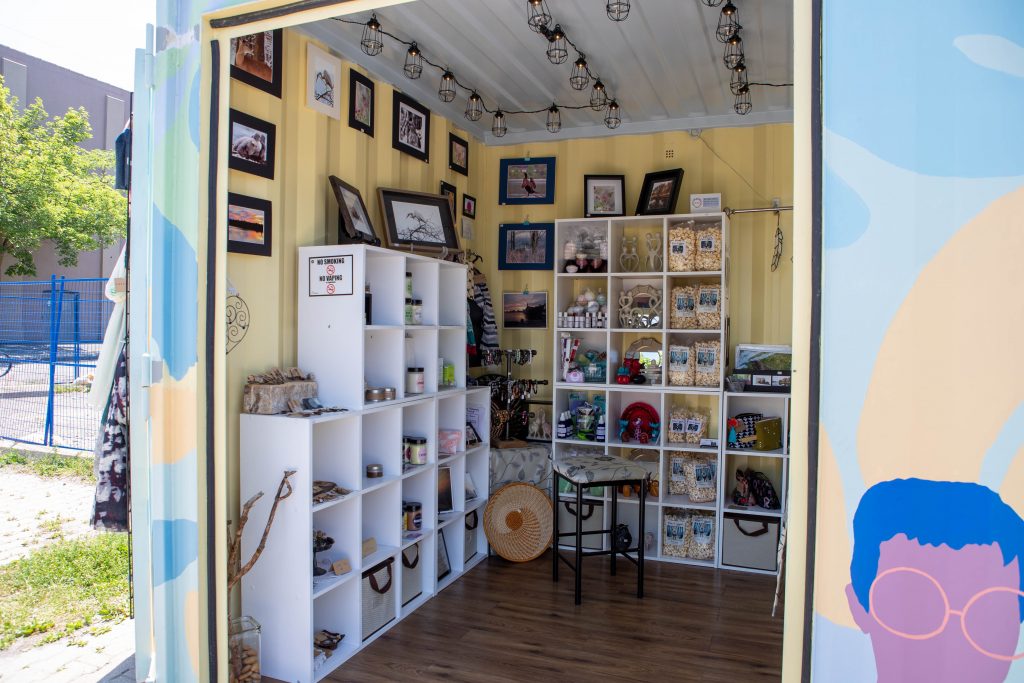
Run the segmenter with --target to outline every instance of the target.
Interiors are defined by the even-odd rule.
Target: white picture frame
[[[306,104],[310,108],[338,120],[341,120],[341,107],[342,63],[340,58],[334,56],[310,42],[307,47],[306,90]]]

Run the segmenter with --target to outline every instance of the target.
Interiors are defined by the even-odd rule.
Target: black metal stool
[[[552,550],[553,560],[553,581],[558,581],[559,560],[564,562],[575,572],[575,604],[581,604],[582,557],[611,555],[610,574],[616,575],[616,560],[619,553],[637,566],[637,598],[643,598],[645,508],[649,471],[640,464],[612,455],[593,456],[576,456],[553,460],[554,478],[552,484],[553,522]],[[617,524],[617,505],[618,487],[624,485],[638,485],[640,490],[639,507],[639,530],[636,547],[620,549],[615,548],[614,530]],[[583,490],[597,486],[612,486],[611,511],[611,528],[584,532],[582,528]],[[577,511],[575,532],[560,533],[558,520],[559,482],[564,479],[575,487]],[[610,550],[582,550],[583,535],[609,534]],[[558,546],[561,538],[575,536],[575,562],[571,562],[560,554]],[[636,552],[636,558],[630,557],[629,552]]]

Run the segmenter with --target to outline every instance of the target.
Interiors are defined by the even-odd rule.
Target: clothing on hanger
[[[128,479],[128,387],[126,346],[122,345],[118,356],[108,403],[95,454],[94,471],[97,479],[91,524],[94,528],[109,531],[128,531],[128,492],[130,483]]]

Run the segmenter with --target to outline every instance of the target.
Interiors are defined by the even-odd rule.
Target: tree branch
[[[263,495],[262,491],[255,495],[246,502],[236,531],[235,539],[230,548],[228,576],[228,592],[249,572],[258,560],[265,548],[268,535],[276,514],[279,503],[290,496],[294,490],[289,480],[296,470],[286,470],[283,475],[258,546],[249,560],[244,566],[239,567],[240,557],[241,536],[251,508]]]

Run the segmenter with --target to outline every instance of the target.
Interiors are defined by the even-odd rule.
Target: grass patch
[[[0,568],[0,651],[8,648],[17,639],[44,633],[42,642],[51,642],[71,635],[82,629],[104,622],[119,622],[129,614],[129,592],[128,577],[130,557],[127,534],[103,534],[89,539],[58,542]]]
[[[10,468],[15,471],[31,473],[44,477],[56,478],[69,477],[91,482],[94,480],[92,458],[54,453],[35,455],[29,455],[23,452],[8,450],[0,454],[0,468]]]
[[[54,394],[79,393],[86,393],[90,391],[90,387],[83,385],[54,385]]]

